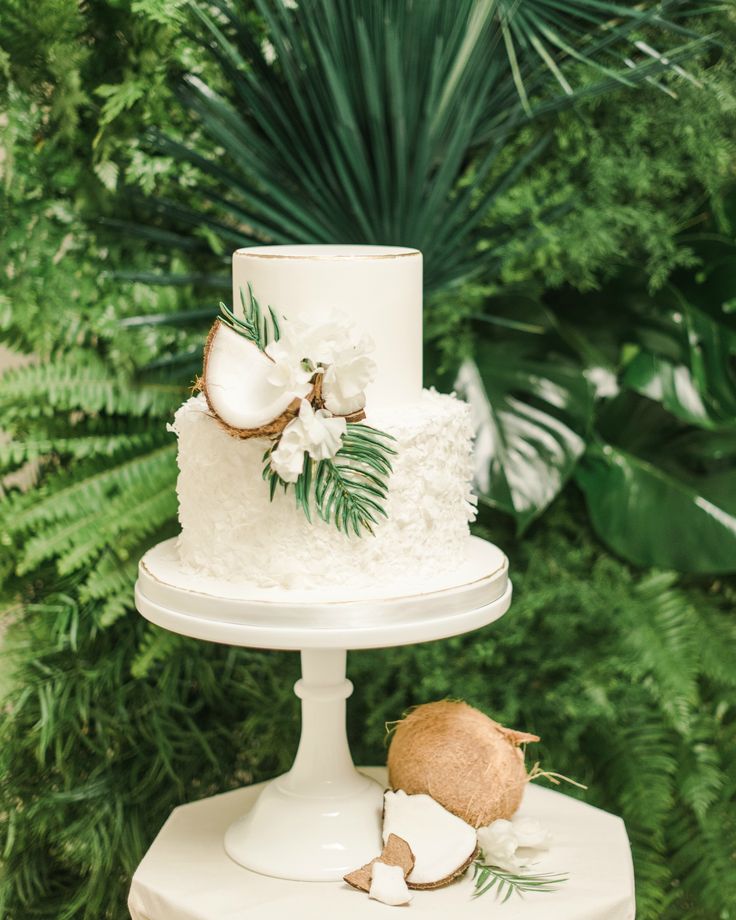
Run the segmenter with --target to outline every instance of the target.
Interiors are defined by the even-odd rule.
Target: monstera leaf
[[[711,429],[736,426],[736,332],[724,323],[727,316],[715,317],[680,297],[677,308],[662,313],[661,328],[670,332],[670,347],[658,353],[643,347],[628,364],[623,375],[622,384],[661,404],[676,417],[688,423]]]
[[[631,292],[618,306],[616,323],[604,322],[598,314],[596,335],[606,334],[609,355],[619,351],[616,386],[596,404],[596,434],[576,472],[576,480],[584,492],[593,524],[600,537],[619,554],[634,563],[704,573],[736,571],[736,330],[729,314],[728,286],[710,271],[697,283],[691,278],[683,285],[652,294],[645,289]],[[590,323],[575,323],[576,341],[588,341]],[[590,349],[577,348],[583,362]],[[721,247],[730,257],[733,268],[733,248]]]
[[[601,417],[601,435],[589,447],[574,476],[585,495],[592,523],[602,540],[625,559],[637,564],[697,573],[725,573],[736,568],[736,432],[698,430],[684,426],[659,404],[631,393],[622,393]]]
[[[476,429],[476,483],[481,500],[513,515],[521,532],[543,511],[562,489],[585,450],[593,406],[591,387],[579,368],[559,356],[548,359],[528,357],[524,346],[507,342],[481,345],[476,352],[476,361],[466,361],[461,368],[456,387],[471,405]]]

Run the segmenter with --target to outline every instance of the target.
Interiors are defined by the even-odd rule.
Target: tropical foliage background
[[[517,594],[511,614],[493,628],[440,643],[353,655],[350,727],[357,760],[376,763],[384,757],[384,724],[415,702],[461,696],[505,722],[543,735],[543,761],[589,785],[586,799],[624,815],[634,845],[640,918],[727,920],[736,905],[736,580],[736,200],[733,193],[736,156],[736,22],[731,4],[509,0],[312,0],[308,3],[158,0],[3,0],[0,18],[0,278],[0,342],[30,360],[0,380],[0,574],[4,602],[0,726],[0,915],[4,918],[123,918],[130,874],[172,805],[274,774],[291,762],[298,712],[291,691],[296,657],[195,643],[149,626],[132,609],[132,584],[139,554],[176,530],[175,448],[165,426],[198,367],[203,335],[228,284],[230,251],[249,242],[363,241],[414,245],[425,251],[427,382],[464,392],[476,413],[482,512],[477,530],[509,551]]]

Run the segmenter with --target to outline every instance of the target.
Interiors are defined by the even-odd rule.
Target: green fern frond
[[[642,601],[633,607],[626,618],[630,625],[627,635],[632,652],[631,667],[633,677],[645,683],[658,698],[660,705],[669,713],[674,726],[685,732],[695,716],[698,699],[698,651],[700,628],[699,618],[683,593],[672,589],[677,577],[670,573],[653,573],[640,581],[635,590],[635,596]]]
[[[736,866],[733,855],[736,838],[736,804],[734,800],[734,778],[727,766],[728,788],[720,799],[717,807],[711,809],[706,816],[697,817],[679,803],[674,808],[668,823],[668,836],[672,850],[671,864],[677,883],[673,916],[697,920],[701,917],[724,916],[723,905],[736,904]],[[722,745],[725,763],[733,763],[734,747],[726,742]]]
[[[137,496],[124,495],[114,502],[93,522],[88,522],[84,530],[76,532],[73,544],[66,553],[58,553],[57,569],[62,576],[82,568],[110,546],[117,546],[120,550],[122,540],[128,546],[138,544],[148,535],[157,531],[163,523],[175,517],[178,505],[173,479],[169,476],[160,483],[156,491],[150,494]],[[155,483],[151,481],[150,486],[154,487]]]
[[[133,558],[122,561],[112,549],[106,554],[90,572],[80,588],[80,599],[84,602],[102,599],[120,594],[129,590],[134,581],[137,572],[138,560]]]
[[[181,399],[183,388],[171,385],[136,385],[124,374],[112,372],[101,359],[87,356],[83,359],[65,356],[65,358],[18,368],[4,374],[0,388],[0,417],[4,425],[29,418],[52,417],[59,411],[78,411],[89,414],[123,414],[135,417],[167,414]]]
[[[149,626],[146,631],[130,668],[132,676],[139,679],[146,676],[154,665],[169,658],[181,644],[182,639],[179,635],[155,626]]]
[[[82,434],[78,437],[51,437],[10,441],[0,445],[0,469],[7,470],[18,467],[28,462],[54,456],[76,460],[83,460],[100,457],[110,459],[122,453],[144,453],[163,441],[164,432],[153,430],[145,432],[132,432],[106,435]]]
[[[112,496],[125,492],[132,496],[136,495],[136,489],[150,481],[160,482],[175,469],[176,445],[167,444],[147,454],[133,458],[110,468],[104,468],[91,475],[84,475],[85,471],[76,479],[74,471],[63,473],[45,483],[35,494],[19,496],[17,500],[9,502],[4,519],[5,528],[12,534],[20,534],[30,529],[98,511]]]
[[[108,628],[114,625],[119,619],[132,613],[135,611],[135,605],[132,593],[128,585],[125,591],[118,594],[114,594],[107,597],[100,611],[96,618],[99,625],[103,628]]]
[[[705,820],[712,806],[719,800],[720,794],[725,784],[724,765],[721,754],[717,747],[718,729],[714,718],[709,726],[706,715],[702,713],[697,732],[681,742],[678,752],[678,787],[679,797],[691,810],[698,820]]]

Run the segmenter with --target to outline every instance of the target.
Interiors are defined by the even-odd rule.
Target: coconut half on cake
[[[203,373],[200,384],[209,408],[231,434],[244,438],[270,436],[280,433],[298,413],[302,398],[271,383],[268,378],[273,368],[273,361],[253,343],[218,319],[210,331],[205,345]]]

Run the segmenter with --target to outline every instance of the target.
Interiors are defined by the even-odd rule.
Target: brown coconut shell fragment
[[[537,735],[506,728],[462,701],[439,701],[417,707],[399,723],[393,734],[388,756],[389,782],[392,788],[401,789],[410,794],[427,794],[449,811],[476,828],[487,825],[499,818],[510,819],[519,807],[528,778],[524,762],[523,743],[540,741]]]
[[[413,883],[407,880],[407,886],[413,890],[436,890],[447,886],[463,875],[478,856],[481,848],[477,847],[468,858],[465,863],[460,866],[450,875],[433,883]]]
[[[381,862],[388,865],[400,867],[403,871],[405,879],[413,869],[415,863],[414,856],[407,842],[395,834],[390,834],[381,854],[360,868],[344,876],[344,881],[356,889],[366,892],[370,891],[372,876],[372,867],[375,862]]]

